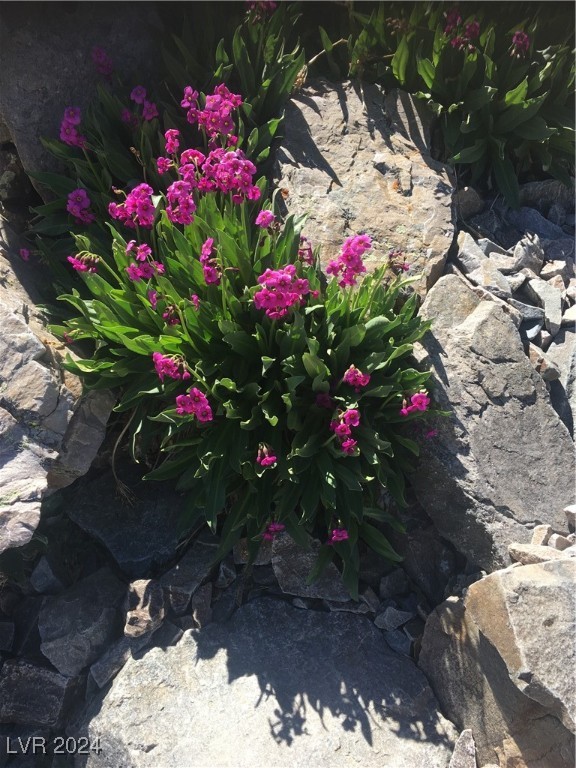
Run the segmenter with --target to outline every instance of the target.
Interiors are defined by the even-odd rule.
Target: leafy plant
[[[538,38],[547,39],[545,17],[549,9],[541,7],[529,18],[516,18],[510,27],[503,26],[503,20],[476,7],[469,14],[465,6],[447,8],[444,3],[416,3],[407,14],[402,7],[397,17],[386,16],[382,4],[365,21],[364,29],[351,44],[352,72],[371,70],[374,77],[399,85],[423,100],[439,118],[445,146],[445,157],[454,164],[469,166],[471,184],[481,179],[498,188],[512,206],[518,207],[518,176],[528,173],[547,172],[569,185],[574,153],[574,93],[573,24],[568,24],[557,43],[538,49]]]

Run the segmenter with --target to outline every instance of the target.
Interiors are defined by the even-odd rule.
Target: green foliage
[[[452,8],[443,3],[419,3],[390,9],[380,4],[364,22],[364,29],[352,42],[350,52],[352,73],[361,73],[402,87],[424,100],[440,120],[447,159],[454,164],[471,167],[471,184],[483,179],[498,189],[512,206],[518,206],[518,177],[526,173],[548,173],[568,184],[574,156],[574,92],[573,23],[568,22],[553,44],[538,47],[539,40],[548,41],[547,24],[548,6],[541,6],[527,18],[505,18],[506,11],[499,7],[498,15],[488,8],[462,6],[460,22],[450,30],[446,18]],[[513,36],[517,30],[526,33],[530,42],[527,51],[514,45]],[[476,21],[479,25],[479,35],[467,38],[466,27]]]

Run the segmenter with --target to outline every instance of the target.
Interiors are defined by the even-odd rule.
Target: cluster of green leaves
[[[416,371],[409,362],[413,344],[428,328],[416,315],[416,296],[399,303],[400,292],[409,279],[384,280],[385,266],[366,278],[357,289],[343,291],[334,280],[326,281],[317,262],[308,266],[298,258],[300,223],[289,217],[281,231],[264,231],[253,224],[258,209],[250,202],[237,206],[212,194],[200,198],[194,223],[180,229],[160,211],[154,235],[158,255],[167,271],[152,282],[159,301],[155,309],[149,299],[150,284],[128,280],[125,269],[129,262],[123,237],[112,228],[114,267],[101,262],[98,274],[82,274],[90,299],[76,291],[61,297],[80,313],[53,331],[80,340],[92,339],[95,348],[88,358],[66,363],[69,370],[83,377],[89,387],[122,388],[117,411],[131,411],[132,448],[136,459],[159,449],[163,462],[147,476],[158,479],[175,478],[177,490],[188,493],[183,507],[188,525],[202,516],[215,531],[221,510],[226,509],[219,556],[223,556],[241,536],[248,536],[251,557],[255,556],[268,520],[281,521],[295,540],[307,547],[310,533],[326,539],[327,531],[338,524],[349,531],[350,540],[321,548],[316,575],[334,556],[342,562],[345,584],[357,596],[360,540],[391,560],[399,560],[378,524],[400,525],[377,504],[382,485],[402,504],[405,474],[411,470],[419,445],[406,435],[406,422],[423,414],[400,416],[402,398],[423,388],[429,374]],[[270,320],[253,303],[259,274],[292,263],[318,294],[284,320]],[[357,408],[361,415],[360,427],[353,429],[359,450],[356,455],[345,455],[329,426],[333,417],[347,408]],[[201,425],[193,416],[177,414],[175,397],[186,392],[191,383],[207,395],[214,414],[213,421]],[[154,352],[181,357],[191,374],[191,381],[159,380],[151,360]],[[206,286],[198,256],[207,237],[212,237],[222,272],[222,284]],[[369,385],[358,393],[341,379],[351,363],[372,377]],[[260,445],[270,446],[278,460],[275,467],[262,467],[255,463]],[[165,305],[177,306],[180,323],[168,326],[161,317]],[[323,393],[333,397],[333,409],[317,405],[316,396]],[[80,236],[77,248],[90,253],[91,242]],[[197,310],[189,299],[192,293],[201,299]]]
[[[555,44],[550,44],[549,17],[554,15],[548,5],[540,5],[526,18],[522,18],[523,4],[511,4],[507,14],[499,5],[497,15],[490,7],[460,6],[462,22],[458,29],[445,34],[447,3],[432,2],[392,7],[381,3],[370,15],[360,16],[364,29],[350,40],[351,72],[402,87],[425,101],[440,120],[445,148],[445,158],[454,164],[471,167],[470,182],[483,181],[499,189],[511,206],[518,206],[518,177],[527,174],[547,173],[569,184],[574,155],[574,58],[572,49],[574,37],[573,9],[564,10],[564,28],[555,27]],[[465,25],[474,21],[480,22],[480,36],[462,49],[451,44],[453,38],[464,33]],[[530,48],[523,56],[512,55],[512,36],[519,29],[530,37]],[[512,20],[514,5],[520,8]]]
[[[141,119],[134,130],[121,120],[122,109],[133,106],[128,95],[136,83],[126,84],[116,73],[113,83],[104,82],[98,87],[97,96],[83,115],[81,132],[87,139],[86,150],[64,144],[56,139],[43,139],[43,144],[66,168],[66,174],[39,172],[32,175],[55,199],[34,209],[35,216],[29,233],[50,269],[57,293],[70,289],[71,275],[65,258],[75,250],[73,235],[87,234],[96,252],[102,255],[110,251],[110,233],[105,225],[108,203],[115,199],[113,188],[128,189],[144,180],[160,191],[166,181],[157,173],[154,158],[164,154],[163,133],[170,128],[178,128],[189,146],[203,145],[204,137],[186,122],[185,111],[179,106],[184,87],[191,84],[203,95],[212,91],[217,84],[224,83],[244,98],[238,119],[238,145],[264,174],[273,140],[279,137],[285,103],[304,64],[304,54],[296,38],[291,51],[286,50],[287,30],[294,34],[298,17],[297,4],[282,4],[273,14],[258,20],[246,12],[238,23],[237,14],[231,13],[223,25],[215,24],[215,10],[206,3],[194,4],[193,25],[185,17],[181,36],[173,36],[170,44],[163,48],[165,68],[151,88],[146,84],[149,95],[157,104],[161,117],[148,122]],[[89,227],[77,223],[66,211],[67,195],[79,186],[87,190],[96,219]]]

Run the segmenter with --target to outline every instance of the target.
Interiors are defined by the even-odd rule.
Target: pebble
[[[558,550],[562,551],[573,545],[567,538],[560,534],[552,534],[548,541],[548,546]]]

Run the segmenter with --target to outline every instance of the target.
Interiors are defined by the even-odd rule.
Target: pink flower
[[[30,257],[30,250],[26,248],[22,248],[19,250],[19,254],[23,261],[29,261]]]
[[[163,174],[168,172],[172,166],[172,162],[169,158],[163,157],[159,157],[156,159],[157,169],[159,174]]]
[[[314,261],[312,248],[311,244],[308,239],[304,236],[300,236],[300,243],[298,252],[298,256],[300,260],[309,265],[313,265]]]
[[[177,307],[172,304],[171,305],[167,305],[162,315],[162,317],[168,325],[173,325],[180,324],[180,320]]]
[[[150,121],[159,116],[159,114],[155,103],[146,101],[144,101],[143,108],[143,112],[142,114],[145,121]]]
[[[262,538],[267,541],[272,541],[275,537],[278,534],[285,530],[285,525],[281,523],[271,522],[268,523],[264,532],[262,535]]]
[[[152,357],[156,371],[161,381],[164,381],[164,377],[167,376],[172,379],[185,380],[190,378],[190,374],[185,366],[185,362],[181,357],[165,356],[158,352],[154,352]]]
[[[177,414],[189,414],[194,415],[199,421],[204,423],[213,420],[213,415],[212,410],[206,397],[201,391],[194,387],[190,389],[188,394],[176,396]]]
[[[343,528],[336,528],[331,531],[330,539],[328,539],[327,544],[332,545],[349,539],[349,534],[347,530]]]
[[[104,49],[98,46],[94,46],[91,54],[93,63],[95,64],[97,72],[105,76],[110,76],[113,71],[113,63]]]
[[[432,439],[438,435],[438,430],[436,429],[430,429],[432,430],[428,430],[425,434],[425,437],[427,440]]]
[[[291,308],[302,303],[306,295],[310,293],[308,280],[296,277],[296,268],[292,263],[280,269],[276,270],[267,269],[258,279],[258,283],[263,287],[254,294],[254,306],[258,309],[264,309],[267,316],[272,319],[278,319],[286,316]]]
[[[180,132],[175,129],[169,129],[164,133],[166,153],[171,154],[177,154],[179,147],[179,142],[178,137],[180,136]]]
[[[422,392],[412,395],[411,400],[411,404],[418,410],[422,411],[426,411],[431,401],[427,394]]]
[[[154,223],[155,209],[151,199],[154,190],[147,184],[143,183],[138,185],[127,195],[124,203],[118,204],[111,202],[107,208],[112,218],[122,221],[125,225],[132,228],[136,225],[151,229]]]
[[[446,21],[446,25],[444,29],[444,34],[448,35],[461,24],[462,18],[460,15],[458,7],[454,5],[449,11],[444,14]]]
[[[257,216],[255,222],[256,225],[264,229],[270,227],[275,221],[275,215],[271,211],[267,210],[261,210]]]
[[[142,278],[142,274],[140,266],[135,263],[131,263],[126,269],[126,271],[130,280],[136,282],[140,281]]]
[[[513,34],[510,55],[517,58],[523,58],[528,53],[530,46],[530,38],[526,33],[520,30],[518,30]]]
[[[157,307],[158,296],[158,292],[157,291],[152,289],[148,291],[148,298],[153,309],[155,310]]]
[[[359,411],[355,409],[349,409],[341,414],[341,419],[346,425],[355,427],[359,426]]]
[[[347,238],[343,245],[341,253],[336,260],[331,260],[328,265],[326,272],[334,276],[342,275],[339,283],[340,287],[352,286],[356,284],[358,275],[367,271],[362,259],[363,254],[372,247],[372,243],[371,238],[366,235],[357,235]]]
[[[199,310],[200,300],[197,294],[192,294],[190,298],[190,300],[193,305],[195,310],[197,311]]]
[[[351,438],[348,438],[341,443],[341,448],[346,454],[350,455],[354,453],[356,449],[357,445],[357,441]]]
[[[465,27],[465,33],[466,37],[470,40],[476,39],[479,35],[480,31],[480,26],[479,21],[475,20],[469,23]]]
[[[80,109],[72,107],[68,107],[65,111],[60,127],[60,140],[70,146],[76,146],[82,148],[86,146],[86,138],[78,133],[78,127],[81,121],[81,114]]]
[[[94,255],[89,255],[87,254],[83,256],[67,256],[68,261],[76,271],[82,272],[95,273],[97,270],[97,265],[99,262],[99,258]]]
[[[71,192],[67,198],[67,211],[75,218],[77,223],[82,223],[89,224],[95,220],[95,216],[89,209],[91,202],[85,189],[80,188]]]
[[[364,374],[353,365],[351,365],[344,375],[343,382],[354,387],[356,392],[359,392],[361,388],[366,387],[369,383],[371,378],[369,374]]]
[[[263,467],[274,466],[277,461],[277,457],[268,446],[263,446],[259,448],[258,453],[256,459],[256,463]]]
[[[135,130],[138,128],[139,120],[138,115],[134,114],[127,108],[123,108],[121,112],[121,121],[129,127],[130,129]]]
[[[147,94],[146,90],[142,85],[138,85],[131,91],[130,95],[130,99],[137,104],[144,104]]]
[[[81,120],[81,110],[76,107],[67,107],[64,112],[64,116],[63,119],[72,125],[76,126],[80,124]]]

